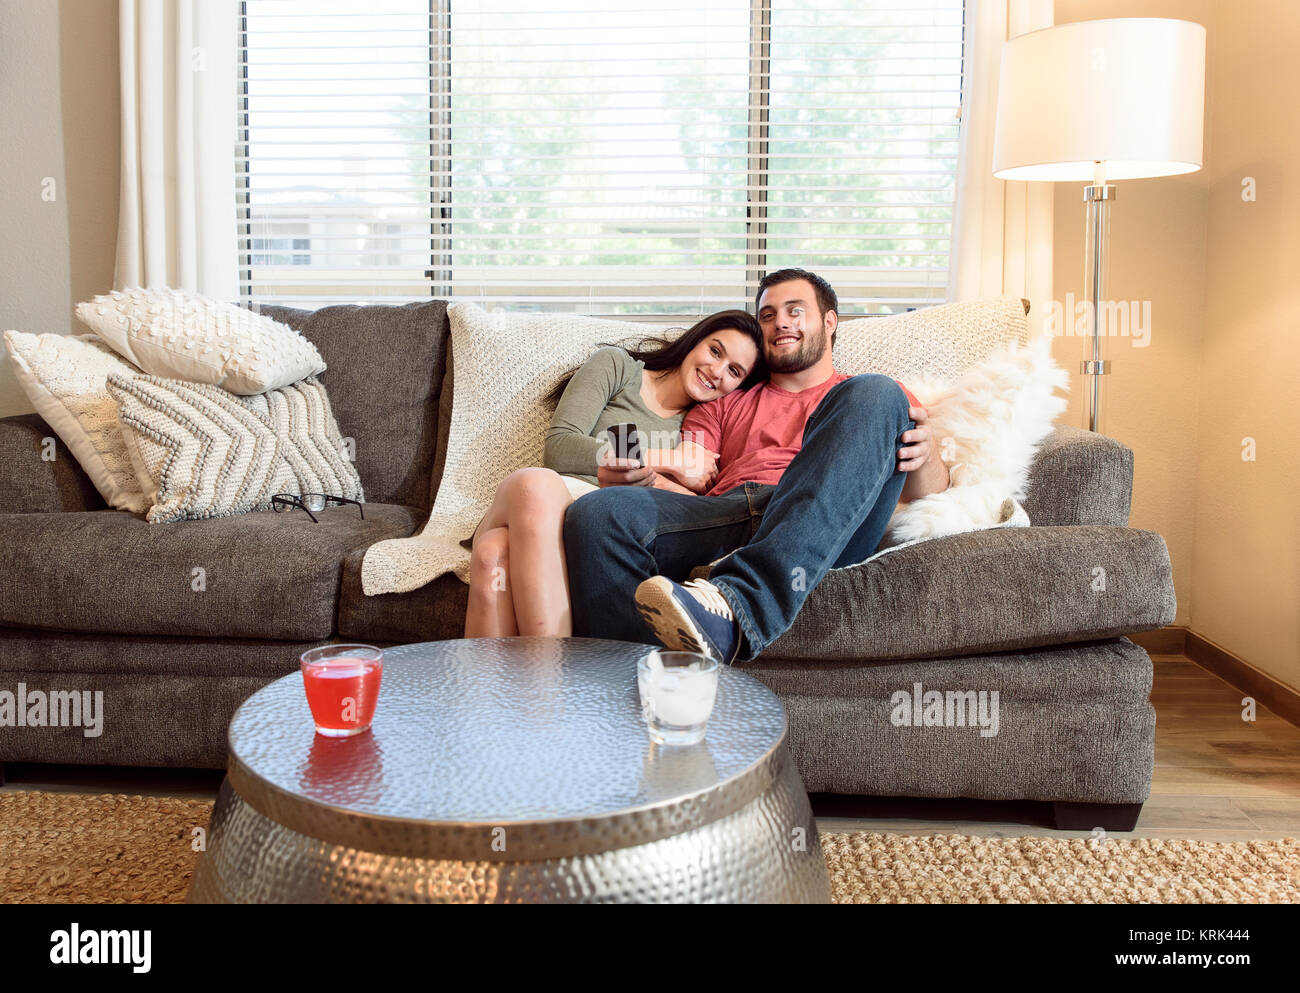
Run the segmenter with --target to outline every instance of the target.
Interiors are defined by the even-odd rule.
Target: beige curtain
[[[968,38],[964,62],[962,122],[958,167],[956,211],[950,267],[949,300],[967,300],[984,296],[1010,294],[1031,300],[1031,327],[1037,330],[1052,294],[1053,183],[1010,182],[994,179],[991,169],[1001,45],[1006,39],[1054,24],[1054,0],[967,0]]]
[[[237,297],[235,174],[239,9],[238,0],[119,0],[122,124],[120,212],[114,288],[133,286],[183,288],[233,302]]]

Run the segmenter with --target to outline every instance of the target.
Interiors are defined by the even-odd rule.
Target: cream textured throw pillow
[[[241,395],[252,395],[276,389],[322,372],[327,368],[316,347],[298,332],[284,324],[242,308],[183,290],[131,288],[99,296],[76,307],[77,316],[124,357],[150,375],[213,385]]]
[[[118,414],[140,476],[153,481],[157,497],[147,516],[151,523],[227,516],[271,507],[270,498],[278,493],[320,492],[362,501],[362,487],[354,467],[343,454],[344,445],[323,386],[314,378],[257,396],[241,397],[215,386],[144,376],[132,378],[110,375],[107,387],[118,403]]]
[[[471,537],[492,499],[499,482],[518,468],[542,465],[545,435],[553,411],[544,398],[565,374],[585,362],[601,342],[619,342],[663,332],[663,327],[569,315],[492,314],[464,301],[448,306],[454,367],[454,399],[445,468],[428,523],[417,537],[382,541],[368,548],[362,567],[362,586],[367,596],[416,590],[451,570],[464,582],[469,582],[469,552],[460,542]]]
[[[65,444],[109,506],[143,514],[151,503],[138,480],[117,418],[117,404],[108,391],[106,380],[111,373],[130,378],[140,372],[92,335],[31,334],[8,329],[3,334],[15,376],[37,412]]]
[[[927,377],[952,383],[999,348],[1013,341],[1028,342],[1028,324],[1022,302],[1016,297],[998,297],[936,306],[887,317],[860,318],[840,322],[833,351],[835,369],[849,374],[880,373],[899,380],[913,390],[913,382]]]

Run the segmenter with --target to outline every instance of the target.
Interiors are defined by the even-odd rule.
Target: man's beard
[[[770,350],[765,349],[765,356],[769,371],[784,374],[800,372],[815,365],[824,356],[828,341],[824,320],[815,332],[805,331],[795,352],[782,354],[774,356]]]

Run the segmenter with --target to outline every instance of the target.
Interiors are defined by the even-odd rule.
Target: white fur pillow
[[[489,506],[499,482],[519,467],[542,465],[545,436],[553,411],[544,398],[563,376],[586,361],[600,344],[662,333],[664,327],[565,314],[490,313],[468,302],[454,302],[448,306],[455,386],[445,468],[428,522],[419,536],[382,541],[368,548],[362,567],[363,592],[368,595],[410,591],[452,570],[463,582],[469,582],[469,552],[460,542],[470,537]]]
[[[1025,497],[1028,471],[1036,451],[1068,404],[1055,390],[1069,391],[1069,375],[1054,362],[1051,352],[1052,336],[1048,333],[1023,346],[1015,341],[998,349],[954,383],[917,375],[905,381],[928,411],[939,456],[952,469],[949,489],[898,507],[891,518],[882,547],[980,529],[1030,523],[1017,502]]]
[[[75,315],[125,358],[149,375],[217,386],[238,395],[254,395],[277,389],[323,372],[326,366],[316,347],[292,327],[246,309],[184,290],[130,288],[98,296],[77,306]]]

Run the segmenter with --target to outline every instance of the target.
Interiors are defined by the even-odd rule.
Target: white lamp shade
[[[1106,179],[1133,179],[1193,172],[1202,166],[1205,49],[1206,29],[1200,24],[1174,19],[1136,18],[1077,22],[1028,33],[1003,43],[993,159],[994,177],[1007,180],[1092,181],[1095,161],[1104,161]]]

